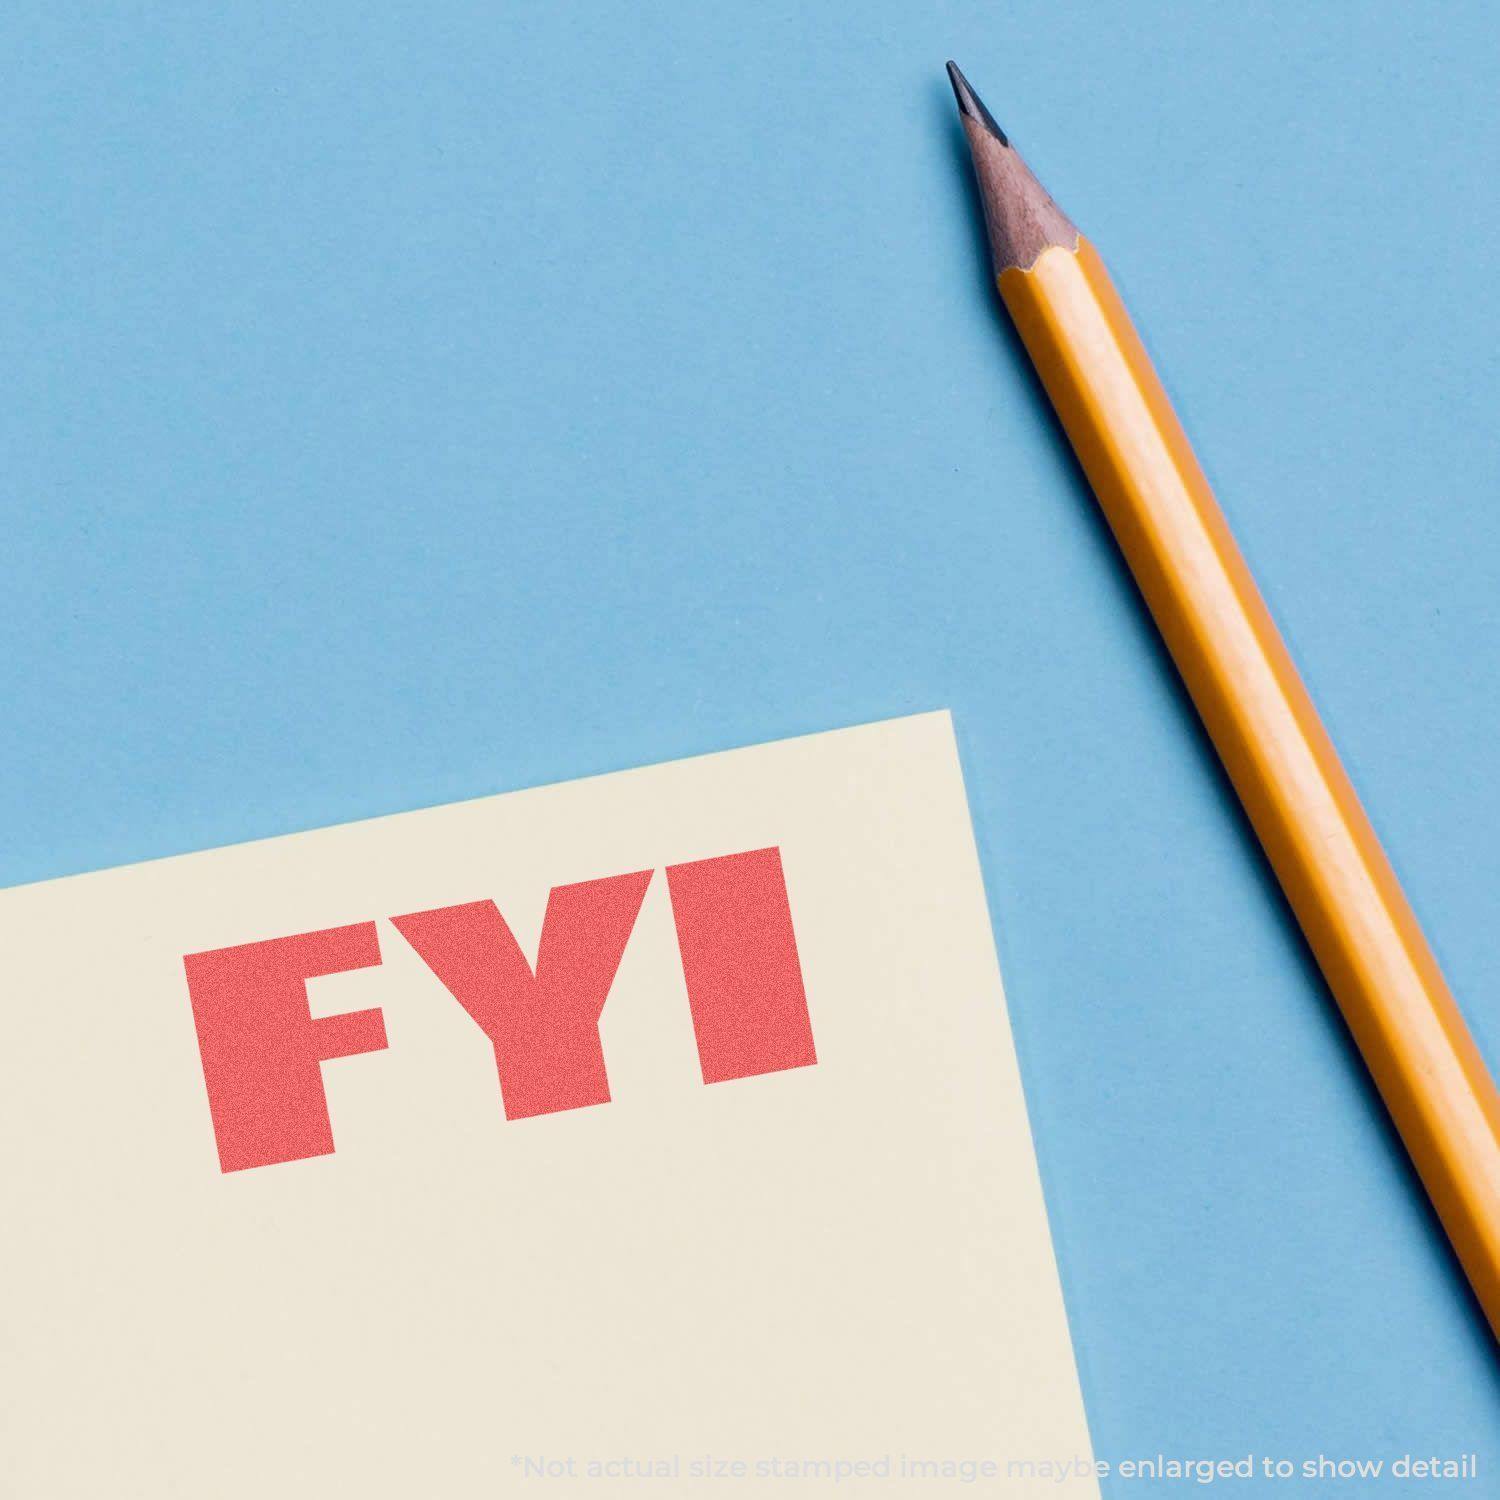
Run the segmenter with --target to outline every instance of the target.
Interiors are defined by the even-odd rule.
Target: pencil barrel
[[[1076,247],[1053,246],[1027,270],[1006,269],[998,285],[1091,485],[1491,1325],[1500,1339],[1500,1099],[1469,1031],[1231,534],[1138,336],[1097,252],[1081,237]]]

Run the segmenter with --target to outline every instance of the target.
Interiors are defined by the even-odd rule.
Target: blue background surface
[[[1500,728],[1500,299],[1495,20],[1485,5],[1083,3],[571,3],[11,4],[0,22],[0,341],[5,357],[0,882],[19,882],[932,708],[955,711],[1098,1454],[1368,1456],[1475,1451],[1500,1480],[1500,1374],[1489,1340],[988,288],[970,182],[940,64],[955,55],[1045,179],[1104,250],[1489,1059],[1499,1056]],[[1359,1488],[1256,1481],[1237,1493],[1353,1493]],[[1379,1493],[1496,1493],[1487,1486],[1388,1485]]]

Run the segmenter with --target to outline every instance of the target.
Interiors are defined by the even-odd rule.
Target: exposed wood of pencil
[[[1467,1027],[1230,532],[1099,255],[1053,203],[950,63],[989,227],[999,289],[1130,567],[1497,1337],[1500,1333],[1500,1099]]]

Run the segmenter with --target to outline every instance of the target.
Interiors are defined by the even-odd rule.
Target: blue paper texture
[[[989,287],[972,188],[941,63],[952,55],[1109,263],[1489,1060],[1499,1057],[1500,424],[1495,16],[1487,4],[895,3],[528,3],[104,5],[30,1],[0,16],[0,344],[5,356],[0,881],[15,883],[942,706],[955,712],[1095,1445],[1101,1458],[1479,1455],[1482,1476],[1500,1476],[1500,1366],[1479,1316]],[[1491,1494],[1481,1483],[1237,1481],[1235,1493]]]

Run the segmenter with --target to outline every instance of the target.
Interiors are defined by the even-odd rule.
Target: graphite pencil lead
[[[955,62],[949,60],[945,66],[961,113],[984,127],[1004,146],[1009,146],[1008,138],[982,101],[973,90]]]

